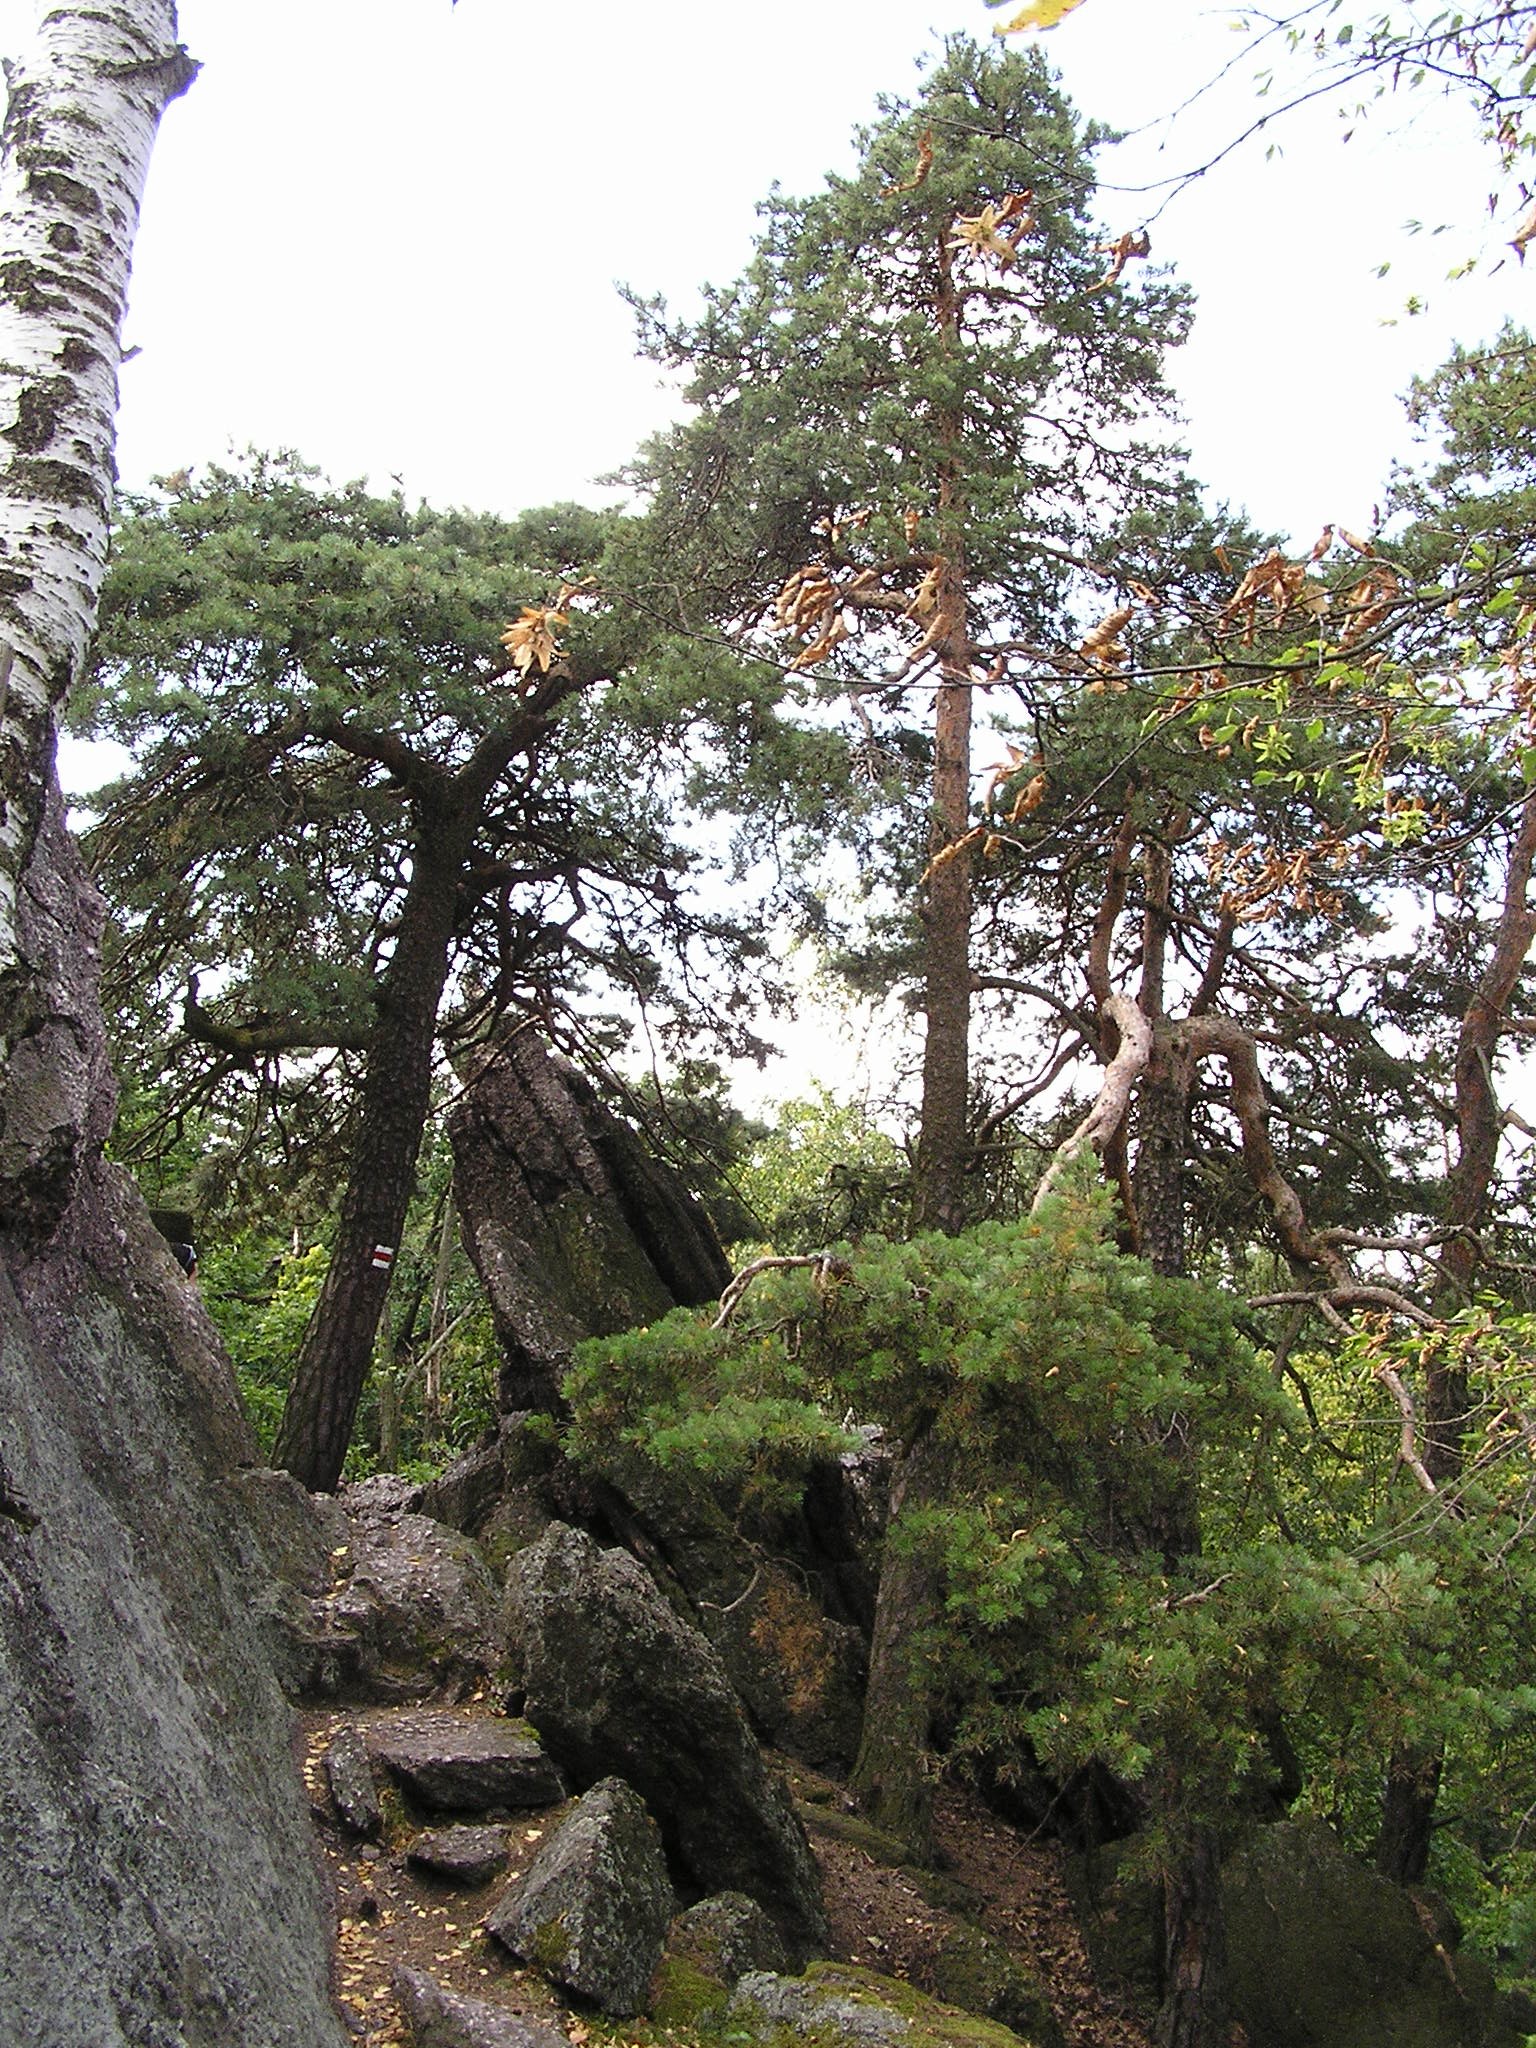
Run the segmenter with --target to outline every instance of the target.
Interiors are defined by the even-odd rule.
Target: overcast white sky
[[[295,447],[336,476],[402,477],[409,496],[503,510],[584,494],[668,413],[654,370],[635,361],[618,278],[684,303],[701,280],[730,278],[747,256],[756,203],[773,181],[800,192],[851,160],[850,134],[882,92],[911,89],[915,60],[945,32],[988,34],[1000,18],[976,0],[589,1],[581,6],[488,0],[182,0],[181,31],[204,74],[163,123],[136,262],[129,337],[143,352],[124,368],[120,466],[130,484],[249,445]],[[1364,526],[1402,429],[1396,396],[1411,373],[1523,307],[1531,286],[1512,258],[1491,284],[1445,285],[1445,270],[1475,242],[1491,168],[1432,112],[1365,124],[1344,148],[1340,120],[1331,108],[1277,126],[1279,162],[1254,143],[1173,203],[1154,228],[1154,256],[1174,263],[1200,296],[1196,338],[1176,364],[1195,472],[1217,492],[1307,539],[1325,517]],[[1126,128],[1153,121],[1243,48],[1232,11],[1182,0],[1087,0],[1044,44],[1084,111]],[[1132,186],[1196,163],[1260,112],[1247,60],[1195,119],[1104,158],[1108,182]],[[1115,231],[1141,223],[1157,198],[1106,191],[1103,212]],[[1386,327],[1412,288],[1428,293],[1430,315]],[[1410,218],[1458,223],[1450,235],[1404,238]]]
[[[162,125],[139,242],[127,339],[141,351],[123,370],[119,468],[128,486],[250,446],[295,448],[336,477],[400,478],[409,497],[500,511],[585,495],[670,413],[654,369],[636,361],[618,279],[685,305],[700,281],[730,279],[748,256],[756,204],[774,181],[797,193],[852,161],[851,135],[882,93],[910,91],[917,59],[945,33],[989,34],[998,18],[976,0],[596,0],[560,6],[518,0],[182,0],[181,33],[204,72]],[[1449,285],[1445,273],[1489,235],[1484,200],[1494,171],[1469,132],[1436,108],[1401,106],[1354,129],[1328,104],[1280,123],[1171,202],[1152,227],[1155,259],[1173,264],[1199,295],[1195,339],[1174,361],[1194,472],[1215,493],[1308,543],[1326,519],[1364,530],[1404,431],[1398,397],[1411,375],[1526,309],[1536,265]],[[1186,0],[1087,0],[1044,44],[1083,111],[1121,128],[1146,128],[1236,57],[1231,78],[1192,114],[1103,156],[1106,230],[1139,227],[1165,195],[1136,189],[1199,164],[1261,113],[1233,11]],[[17,40],[36,0],[0,0],[0,50]],[[1401,318],[1410,291],[1429,299],[1425,316]]]

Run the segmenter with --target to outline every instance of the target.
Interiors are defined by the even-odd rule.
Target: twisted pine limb
[[[729,1325],[753,1281],[767,1271],[818,1268],[818,1279],[824,1282],[840,1271],[847,1271],[846,1264],[825,1251],[802,1255],[764,1255],[752,1261],[734,1276],[721,1295],[717,1316],[711,1327],[717,1331]]]

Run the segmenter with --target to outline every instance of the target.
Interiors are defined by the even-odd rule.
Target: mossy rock
[[[655,2028],[678,2033],[693,2033],[722,2016],[729,2002],[732,1988],[681,1957],[664,1955],[653,1977],[649,2006],[650,2019]]]
[[[1490,1974],[1477,1958],[1457,1956],[1427,1932],[1408,1894],[1351,1858],[1325,1823],[1307,1820],[1259,1829],[1227,1863],[1223,1875],[1233,2009],[1247,2030],[1251,2048],[1404,2048],[1520,2048],[1521,2038],[1505,2021]]]
[[[1066,2048],[1066,2040],[1053,2011],[1041,1975],[979,1928],[964,1922],[947,1934],[924,1983],[942,2002],[1003,2025],[1042,2048]]]
[[[910,1862],[910,1848],[898,1838],[856,1815],[838,1810],[823,1803],[797,1800],[796,1805],[802,1823],[810,1833],[851,1847],[868,1856],[872,1861],[891,1868],[900,1868]]]
[[[859,1966],[822,1962],[813,1964],[800,1979],[756,1973],[742,1979],[728,2009],[726,2031],[733,2042],[742,2037],[761,2048],[845,2048],[848,2041],[901,2044],[901,2048],[1054,2048],[1060,2035],[1034,2037],[938,2001],[908,1983]]]

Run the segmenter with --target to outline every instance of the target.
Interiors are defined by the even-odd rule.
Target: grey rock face
[[[344,1550],[336,1559],[337,1583],[319,1610],[323,1629],[331,1640],[339,1688],[373,1698],[394,1699],[464,1695],[494,1667],[496,1593],[482,1558],[470,1541],[425,1516],[406,1511],[400,1502],[407,1489],[399,1493],[350,1487],[338,1498],[348,1528]]]
[[[263,1612],[263,1564],[227,1478],[253,1452],[226,1359],[198,1298],[155,1233],[137,1195],[111,1167],[84,1167],[58,1232],[45,1247],[0,1244],[0,1719],[0,2036],[13,2048],[339,2048],[344,2038],[328,1993],[328,1919]]]
[[[326,1752],[325,1767],[331,1797],[343,1825],[356,1835],[368,1839],[377,1839],[383,1831],[383,1816],[365,1743],[356,1728],[349,1725],[338,1731]]]
[[[527,1712],[548,1748],[579,1785],[618,1772],[643,1796],[678,1867],[703,1891],[736,1890],[755,1898],[775,1921],[796,1962],[825,1947],[828,1935],[817,1867],[786,1790],[770,1773],[718,1657],[706,1639],[678,1617],[641,1566],[625,1552],[603,1551],[582,1533],[557,1524],[509,1566],[506,1611],[509,1638],[521,1659]]]
[[[619,2018],[643,2012],[675,1904],[659,1839],[641,1798],[619,1779],[609,1778],[587,1793],[486,1922],[487,1931],[513,1954],[535,1965],[545,1976]]]
[[[453,1994],[422,1973],[400,1966],[394,1971],[392,1984],[409,2026],[414,2048],[569,2048],[564,2035],[554,2029],[525,2019],[487,2002]]]
[[[522,1723],[497,1717],[471,1717],[449,1711],[400,1712],[369,1724],[365,1740],[370,1754],[383,1763],[418,1804],[438,1812],[486,1812],[500,1808],[543,1807],[564,1799],[567,1789],[556,1765]]]
[[[732,1986],[744,1975],[753,1971],[782,1972],[788,1969],[788,1957],[776,1927],[756,1901],[743,1894],[726,1892],[702,1900],[677,1917],[667,1938],[667,1952],[723,1985]]]
[[[481,1885],[503,1872],[510,1861],[504,1829],[466,1826],[437,1830],[416,1836],[406,1851],[407,1861],[449,1881],[471,1887]]]

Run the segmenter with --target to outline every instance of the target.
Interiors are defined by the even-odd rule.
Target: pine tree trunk
[[[933,1794],[938,1765],[932,1749],[932,1723],[938,1698],[937,1673],[921,1647],[921,1634],[936,1618],[943,1590],[940,1573],[930,1551],[901,1542],[902,1517],[943,1497],[949,1463],[931,1428],[926,1428],[903,1455],[895,1473],[875,1615],[860,1748],[851,1779],[852,1790],[871,1820],[906,1844],[917,1862],[928,1863],[932,1856]]]
[[[956,1233],[964,1224],[964,1178],[968,1155],[971,881],[968,851],[944,859],[930,874],[923,906],[925,1039],[913,1217],[914,1229]],[[930,859],[962,840],[969,822],[971,683],[946,679],[937,695]]]
[[[1133,1178],[1140,1255],[1160,1273],[1180,1276],[1186,1269],[1185,1172],[1189,1146],[1190,1103],[1194,1076],[1194,1060],[1177,1030],[1164,1025],[1154,1031],[1152,1053],[1139,1089],[1137,1128],[1139,1141]]]
[[[1179,1844],[1164,1882],[1164,1954],[1163,1997],[1153,2035],[1158,2048],[1224,2048],[1228,2039],[1225,1985],[1225,1932],[1221,1901],[1219,1843],[1215,1828],[1200,1826]]]
[[[332,1254],[319,1301],[304,1334],[273,1457],[313,1491],[332,1491],[340,1479],[414,1183],[414,1169],[428,1109],[438,1009],[447,973],[461,873],[472,833],[462,807],[450,810],[425,807],[413,852],[413,872],[392,960],[380,983],[378,1019],[368,1050],[354,1148]]]

